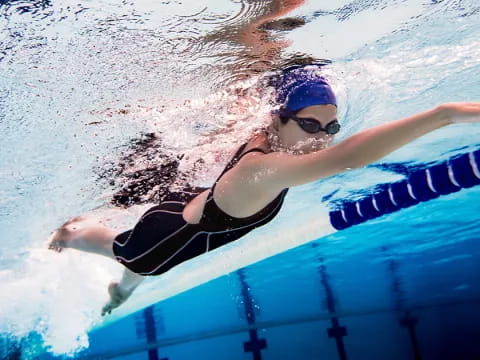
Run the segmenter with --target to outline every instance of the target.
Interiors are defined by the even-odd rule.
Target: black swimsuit
[[[120,234],[115,239],[113,245],[113,251],[117,260],[135,273],[143,275],[158,275],[185,261],[242,237],[252,230],[269,222],[276,216],[280,209],[288,189],[284,189],[275,199],[264,208],[252,216],[241,218],[232,217],[221,210],[214,201],[213,196],[215,186],[223,174],[235,166],[242,157],[248,153],[255,151],[265,152],[259,148],[252,149],[242,154],[247,144],[243,144],[213,185],[208,195],[200,222],[196,224],[187,223],[182,216],[183,210],[187,203],[207,188],[190,188],[180,192],[170,194],[160,205],[150,208],[140,219],[133,229]]]

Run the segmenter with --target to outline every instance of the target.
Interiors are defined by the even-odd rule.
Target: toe
[[[65,241],[59,240],[53,240],[55,241],[51,241],[48,245],[48,249],[53,250],[59,252],[61,252],[66,246]]]
[[[66,241],[63,239],[65,235],[62,229],[56,229],[51,235],[47,241],[48,247],[48,249],[60,252],[62,251],[62,249],[67,247]]]

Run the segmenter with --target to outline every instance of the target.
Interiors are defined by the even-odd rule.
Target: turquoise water
[[[338,141],[362,129],[452,101],[478,100],[480,96],[479,6],[476,1],[332,1],[327,5],[309,1],[281,15],[305,20],[305,25],[291,30],[271,30],[268,41],[251,34],[250,25],[278,10],[268,2],[246,1],[184,3],[180,2],[70,2],[0,2],[0,149],[0,224],[3,232],[0,247],[0,325],[2,356],[27,358],[63,355],[142,358],[277,359],[341,358],[341,347],[348,359],[384,358],[397,359],[419,358],[426,359],[479,359],[480,355],[474,343],[479,333],[479,253],[477,224],[479,189],[469,189],[318,239],[310,216],[341,199],[355,198],[376,184],[399,180],[404,175],[385,170],[393,164],[409,167],[442,160],[455,154],[477,148],[480,129],[477,125],[456,125],[432,133],[364,169],[353,171],[292,190],[278,220],[264,231],[291,237],[292,228],[311,228],[311,242],[169,298],[149,309],[88,334],[88,330],[99,321],[99,311],[106,300],[106,284],[122,272],[118,265],[91,255],[70,251],[60,255],[45,250],[45,242],[51,230],[70,217],[106,205],[118,186],[98,178],[98,169],[118,160],[127,143],[141,132],[158,132],[164,152],[186,154],[180,165],[188,172],[200,157],[206,162],[191,180],[208,185],[233,151],[268,112],[268,94],[254,89],[259,74],[299,53],[333,61],[324,69],[338,94],[340,118],[344,128]],[[173,280],[188,278],[188,264],[168,277]],[[242,344],[256,337],[265,340],[252,352]],[[399,322],[408,313],[418,321],[408,329]],[[135,221],[133,213],[116,226],[123,228]],[[246,104],[238,104],[238,88],[248,95]],[[326,330],[333,327],[343,336],[329,337]],[[140,158],[138,166],[147,166],[156,160]],[[210,138],[216,130],[226,128],[227,132]],[[147,351],[149,342],[159,353]],[[222,248],[211,256],[222,257]]]

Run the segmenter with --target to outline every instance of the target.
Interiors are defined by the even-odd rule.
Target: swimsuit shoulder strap
[[[259,148],[253,148],[249,150],[242,154],[243,151],[247,145],[247,143],[245,143],[239,148],[233,157],[222,172],[218,177],[211,188],[210,192],[207,199],[213,197],[213,192],[216,185],[220,179],[225,173],[231,169],[247,154],[253,152],[261,152],[265,154],[265,151]]]

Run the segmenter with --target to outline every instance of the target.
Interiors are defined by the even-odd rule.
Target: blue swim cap
[[[300,67],[290,68],[283,71],[280,78],[277,82],[272,84],[276,89],[276,100],[281,106],[281,107],[294,112],[309,106],[331,104],[337,106],[336,98],[334,93],[326,79],[320,75],[320,65],[308,65]]]

